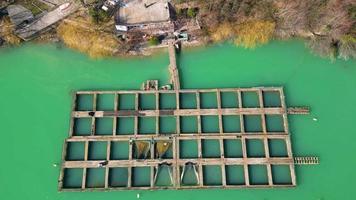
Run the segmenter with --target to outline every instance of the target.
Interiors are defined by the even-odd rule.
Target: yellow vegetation
[[[0,21],[0,36],[8,43],[12,45],[16,45],[20,44],[21,40],[21,39],[14,34],[14,27],[11,22],[9,18],[8,17],[4,17],[2,21]]]
[[[94,29],[95,25],[90,22],[65,21],[60,24],[57,29],[57,34],[61,37],[65,44],[71,48],[78,50],[81,52],[86,53],[91,57],[96,58],[110,56],[112,56],[119,46],[119,43],[113,34],[102,31],[95,28]]]
[[[235,25],[230,23],[223,23],[211,31],[211,39],[215,42],[219,42],[233,38],[236,45],[241,46],[247,48],[254,48],[258,45],[262,44],[266,44],[272,37],[275,29],[275,24],[274,22],[258,20],[249,20],[243,23]]]
[[[255,48],[257,45],[262,44],[266,44],[272,38],[275,28],[275,23],[273,22],[258,20],[250,20],[236,26],[236,34],[237,36],[235,40],[235,44],[246,48]]]
[[[219,42],[232,38],[235,34],[235,32],[232,24],[228,23],[224,23],[220,25],[216,28],[217,29],[212,30],[211,37],[214,42]]]

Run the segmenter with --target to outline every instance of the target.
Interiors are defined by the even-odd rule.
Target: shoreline
[[[215,2],[199,2],[195,0],[180,1],[176,0],[166,1],[169,8],[168,20],[164,22],[147,23],[146,19],[141,19],[143,23],[127,25],[130,29],[123,31],[118,31],[116,26],[121,6],[114,7],[110,15],[108,11],[104,16],[96,16],[104,12],[101,6],[106,0],[97,0],[97,4],[76,3],[72,2],[71,6],[79,9],[68,17],[65,16],[45,29],[36,32],[36,39],[22,40],[16,35],[18,28],[11,25],[14,19],[0,12],[0,48],[11,44],[20,45],[30,40],[36,43],[56,43],[60,42],[70,48],[88,55],[93,58],[110,57],[143,57],[152,55],[164,48],[169,40],[174,39],[178,40],[180,36],[185,35],[184,40],[179,40],[184,48],[204,47],[213,44],[232,40],[235,45],[250,49],[258,48],[272,40],[288,40],[298,38],[302,38],[312,52],[321,57],[332,59],[356,59],[356,20],[351,16],[356,15],[356,9],[346,12],[347,6],[354,5],[345,3],[341,5],[331,1],[326,4],[305,5],[301,2],[288,2],[282,3],[277,0],[269,1],[262,0],[260,5],[255,3],[249,8],[244,7],[244,3],[236,3],[239,9],[237,13],[230,11],[226,13],[221,13],[225,4],[229,5],[229,0],[224,1],[221,8],[217,7]],[[25,5],[22,0],[16,0],[17,5]],[[321,15],[322,11],[331,11],[326,16]],[[138,2],[131,9],[141,8]],[[93,15],[91,8],[99,9]],[[47,8],[54,11],[59,7]],[[163,9],[158,12],[168,12]],[[308,13],[298,13],[303,10]],[[243,13],[249,10],[252,13]]]

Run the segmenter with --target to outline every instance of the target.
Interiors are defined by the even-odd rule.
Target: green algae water
[[[298,187],[283,189],[194,190],[86,192],[57,192],[57,182],[60,168],[52,165],[60,163],[63,141],[68,134],[72,92],[78,90],[95,90],[138,89],[141,83],[149,79],[158,79],[162,85],[168,81],[168,55],[163,53],[152,57],[139,59],[114,59],[92,60],[81,54],[51,45],[28,45],[17,48],[0,50],[0,125],[1,129],[0,152],[1,157],[0,176],[0,191],[3,199],[76,199],[136,199],[139,192],[141,199],[216,199],[222,197],[226,199],[304,199],[318,200],[323,199],[352,199],[356,194],[354,180],[356,179],[354,154],[356,147],[353,142],[356,138],[355,116],[356,110],[356,60],[346,61],[337,60],[333,62],[311,55],[301,41],[275,42],[252,51],[224,44],[202,49],[185,50],[178,56],[182,88],[250,87],[255,86],[284,86],[288,106],[311,106],[311,114],[307,116],[289,116],[289,122],[294,155],[319,155],[321,164],[317,166],[297,166],[296,170]],[[142,177],[134,177],[133,182],[137,185],[145,184],[148,172],[145,167],[135,173]],[[100,169],[94,172],[88,184],[93,187],[104,184],[96,181],[103,173]],[[194,119],[183,119],[181,123],[186,132],[194,131]],[[208,108],[216,103],[207,98],[202,104]],[[213,169],[205,170],[213,177],[221,176]],[[94,158],[100,158],[102,152],[93,151],[90,155]],[[233,132],[240,128],[228,123],[227,128]],[[180,152],[188,157],[194,157],[194,151]],[[227,173],[241,173],[242,169],[228,169]],[[164,107],[172,107],[170,100],[163,101]],[[234,157],[242,152],[227,149]],[[241,180],[236,180],[232,177],[226,181],[237,184]],[[108,108],[105,97],[102,101],[103,110]],[[76,181],[75,176],[79,172],[73,172],[73,180],[67,184],[72,184]],[[215,119],[206,118],[207,124],[213,124]],[[119,132],[128,133],[127,127],[123,126]],[[226,105],[239,103],[230,101],[227,95]],[[125,176],[125,170],[112,172]],[[124,159],[127,154],[111,156]],[[253,170],[257,176],[262,170],[257,168]],[[132,119],[128,118],[125,122],[118,122],[124,124],[131,123]],[[214,151],[207,151],[208,156],[214,157]],[[274,145],[276,154],[280,153],[278,145]],[[253,96],[246,95],[246,99],[253,99]],[[162,127],[169,132],[171,127]],[[191,147],[197,144],[182,144]],[[207,131],[215,128],[207,126]],[[130,109],[131,105],[122,105]],[[116,185],[125,184],[116,181]],[[151,106],[148,100],[147,108]],[[195,106],[188,104],[184,107]],[[188,183],[196,180],[187,180]],[[76,154],[72,159],[77,159]],[[215,144],[205,144],[211,146]]]

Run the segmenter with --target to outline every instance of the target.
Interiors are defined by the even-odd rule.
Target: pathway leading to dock
[[[69,6],[67,8],[63,9],[59,7],[45,14],[41,17],[37,19],[29,24],[23,27],[16,30],[15,32],[18,36],[26,41],[27,41],[35,37],[36,37],[36,35],[50,26],[65,18],[66,17],[71,14],[78,10],[80,6],[77,3],[71,2]]]
[[[171,82],[173,85],[174,90],[179,90],[180,88],[179,72],[178,72],[176,56],[175,46],[175,42],[170,42],[168,46],[169,58],[170,62],[169,66],[169,70],[171,78]]]

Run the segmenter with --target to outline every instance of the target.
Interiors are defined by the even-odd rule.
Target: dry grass
[[[228,40],[233,38],[236,45],[241,46],[247,48],[254,48],[259,45],[266,44],[273,36],[275,29],[275,25],[273,22],[258,20],[249,20],[240,24],[224,23],[215,28],[210,31],[210,34],[212,41],[217,42]]]
[[[119,46],[119,43],[113,34],[104,32],[99,30],[95,25],[88,21],[85,22],[81,21],[64,21],[58,26],[57,31],[58,35],[59,35],[67,46],[74,49],[87,54],[92,58],[96,58],[112,56]]]
[[[255,48],[256,46],[268,43],[272,38],[275,30],[275,23],[267,21],[257,20],[250,20],[236,26],[236,32],[237,36],[235,40],[235,44],[246,48]]]
[[[9,18],[8,17],[4,17],[0,22],[0,36],[9,44],[14,45],[18,45],[21,43],[21,39],[14,34],[14,27],[11,22]]]
[[[220,42],[225,40],[230,39],[235,36],[235,31],[233,25],[229,23],[223,23],[216,28],[211,31],[211,39],[215,42]]]

